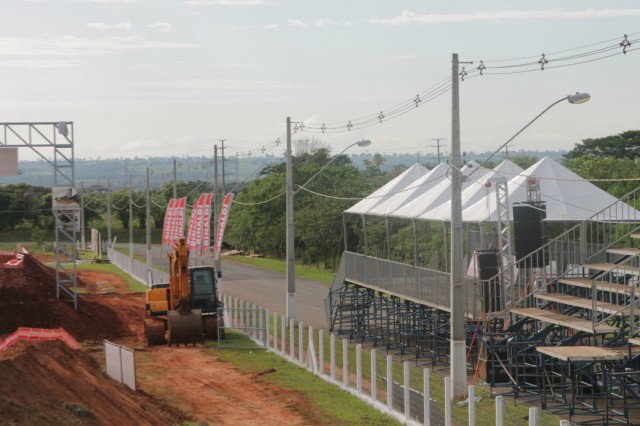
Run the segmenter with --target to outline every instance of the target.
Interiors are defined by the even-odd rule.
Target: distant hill
[[[75,179],[77,187],[82,182],[85,188],[106,188],[108,178],[113,189],[129,187],[129,174],[131,174],[134,188],[140,189],[146,185],[146,168],[150,169],[150,185],[154,188],[173,179],[174,159],[176,163],[177,179],[183,181],[213,181],[213,158],[201,156],[199,157],[170,157],[102,159],[75,159]],[[225,159],[225,184],[227,188],[241,181],[252,179],[259,175],[259,170],[266,165],[283,162],[284,158],[271,155],[247,158],[230,157]],[[20,161],[19,166],[21,174],[17,176],[0,176],[0,184],[21,183],[47,187],[52,186],[54,175],[53,167],[47,161],[39,160],[37,161]],[[418,162],[430,168],[438,163],[434,155],[385,153],[381,169],[386,172],[397,166],[409,166]],[[566,151],[522,151],[510,152],[510,157],[525,156],[540,158],[548,156],[557,161],[561,161]],[[350,158],[356,167],[364,167],[364,162],[372,159],[375,152],[352,154]],[[465,161],[476,160],[481,161],[487,158],[492,152],[475,153],[469,152],[464,155]],[[504,158],[502,153],[495,156],[492,160],[497,163]],[[219,174],[222,175],[222,166],[219,162]],[[442,156],[441,162],[446,161],[448,157]],[[223,179],[219,177],[219,184]]]

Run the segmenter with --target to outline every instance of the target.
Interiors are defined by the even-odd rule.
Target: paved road
[[[222,292],[229,296],[236,297],[263,307],[282,315],[286,313],[286,279],[284,274],[233,262],[223,257],[222,262]],[[329,285],[309,280],[297,279],[296,284],[297,320],[310,325],[328,330],[328,325],[325,312],[325,300],[329,292]],[[167,253],[161,253],[161,246],[153,246],[153,263],[162,265],[166,268],[168,266]],[[145,256],[146,246],[142,244],[134,244],[134,249],[137,256]],[[212,264],[212,258],[204,258],[205,263]],[[117,244],[128,248],[128,244]]]
[[[224,294],[240,298],[252,303],[259,304],[273,312],[284,314],[286,310],[286,279],[284,274],[270,271],[264,269],[232,262],[223,258],[222,267],[223,278],[222,287]],[[296,296],[297,320],[310,325],[328,330],[328,323],[326,319],[324,299],[328,296],[329,290],[328,285],[308,280],[296,279]]]

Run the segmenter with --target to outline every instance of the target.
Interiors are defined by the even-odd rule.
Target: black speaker
[[[514,239],[514,253],[518,261],[539,248],[545,243],[544,230],[544,223],[543,221],[546,217],[546,206],[544,202],[529,202],[531,203],[514,204],[513,209]],[[531,258],[526,264],[527,267],[538,268],[548,264],[548,259],[542,251]]]
[[[499,278],[495,276],[499,272],[498,259],[498,253],[494,250],[488,250],[484,251],[477,251],[478,273],[481,281],[486,281],[482,283],[483,287],[483,312],[494,312],[502,309],[501,292],[501,287]]]

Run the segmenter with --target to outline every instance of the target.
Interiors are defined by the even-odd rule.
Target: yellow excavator
[[[181,238],[174,243],[170,255],[170,283],[152,284],[148,289],[146,295],[146,305],[147,315],[144,326],[146,339],[149,345],[160,344],[167,342],[169,346],[174,345],[203,343],[204,337],[215,339],[224,337],[224,322],[221,313],[222,304],[217,296],[217,275],[211,266],[188,267],[189,259],[189,252],[185,239]]]

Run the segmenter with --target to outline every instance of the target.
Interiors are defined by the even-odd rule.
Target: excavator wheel
[[[220,326],[220,339],[225,339],[225,335],[224,322],[222,316],[220,319],[220,324],[219,324],[217,316],[203,316],[203,323],[205,334],[208,339],[218,340],[218,327]]]
[[[145,319],[144,326],[144,331],[145,337],[149,346],[161,344],[165,343],[165,325],[163,321],[150,319]]]
[[[186,345],[190,344],[203,343],[201,310],[192,310],[190,313],[184,314],[177,311],[169,311],[168,316],[168,342],[169,346],[182,344]]]

